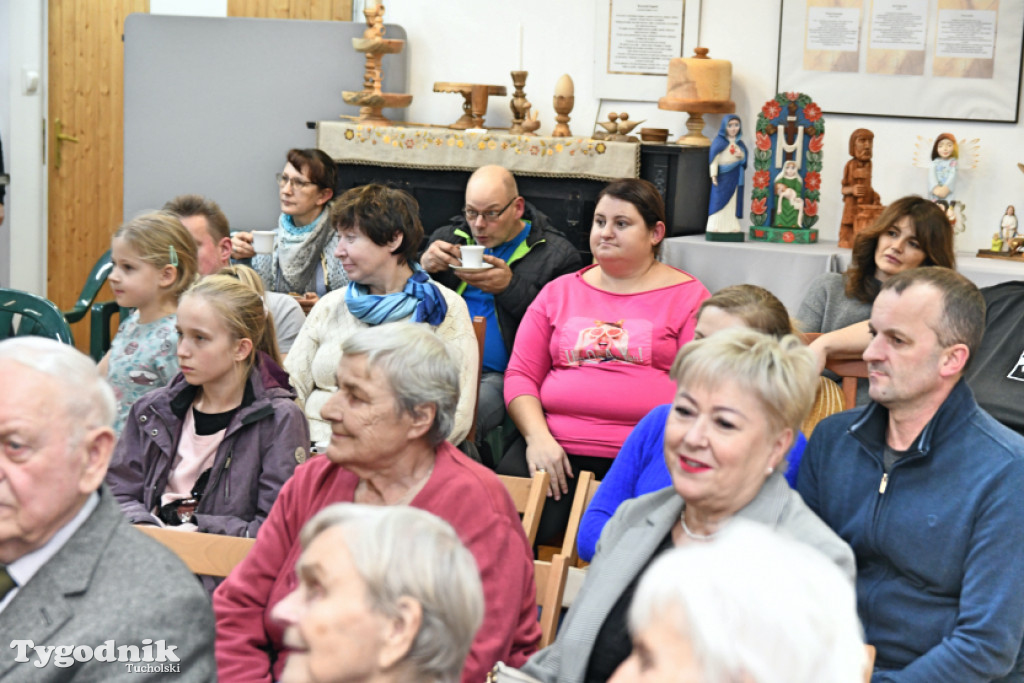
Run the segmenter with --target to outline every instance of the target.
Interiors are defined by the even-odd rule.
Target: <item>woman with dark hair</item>
[[[640,178],[615,180],[599,193],[589,242],[596,264],[548,283],[529,307],[521,323],[505,377],[505,399],[510,413],[522,437],[507,450],[498,468],[500,473],[527,476],[544,469],[552,476],[549,494],[557,501],[567,495],[562,505],[547,504],[538,539],[563,528],[576,470],[589,470],[602,477],[635,424],[654,407],[671,400],[674,386],[666,373],[680,347],[693,338],[698,306],[709,294],[703,284],[687,273],[660,262],[656,259],[666,232],[664,202],[654,185]]]
[[[320,415],[323,405],[337,389],[336,370],[342,355],[342,342],[359,329],[401,320],[426,323],[460,355],[460,394],[454,427],[447,436],[455,445],[464,440],[470,428],[476,399],[477,344],[465,302],[458,294],[432,281],[415,260],[424,233],[416,200],[406,192],[375,183],[348,190],[331,206],[328,222],[337,235],[332,259],[343,266],[349,280],[346,287],[327,294],[314,306],[287,356],[285,365],[310,424],[313,442],[325,442],[331,438],[330,424]]]
[[[830,353],[861,353],[870,341],[866,323],[874,300],[883,282],[897,273],[921,266],[939,266],[955,269],[955,255],[952,228],[943,210],[933,202],[918,196],[908,196],[897,200],[885,208],[874,225],[858,234],[854,241],[851,264],[844,273],[824,273],[812,282],[798,311],[797,320],[803,332],[824,333],[810,345],[818,352],[821,365]],[[865,381],[858,391],[858,404],[868,401]]]
[[[327,292],[343,287],[348,281],[341,264],[332,257],[339,239],[327,220],[328,204],[334,196],[336,177],[336,163],[319,149],[290,149],[282,172],[277,175],[281,210],[272,254],[255,254],[252,242],[252,232],[237,232],[232,237],[232,256],[237,259],[252,259],[251,265],[262,278],[266,289],[280,293],[315,294],[300,301],[306,311]]]

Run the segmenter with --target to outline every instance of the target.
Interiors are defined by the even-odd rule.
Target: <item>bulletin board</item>
[[[1016,123],[1018,119],[1024,37],[1024,3],[1019,0],[781,0],[777,92],[799,91],[812,94],[825,112],[832,113]]]

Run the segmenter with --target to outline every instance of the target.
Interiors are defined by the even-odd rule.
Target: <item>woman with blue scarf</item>
[[[466,305],[460,296],[431,280],[415,260],[424,233],[416,200],[407,192],[375,184],[349,189],[331,206],[328,221],[338,238],[333,256],[343,268],[349,280],[347,287],[327,293],[312,309],[286,359],[285,365],[309,422],[312,441],[319,442],[330,440],[331,427],[320,415],[321,407],[337,389],[336,373],[342,354],[341,343],[358,329],[399,321],[425,323],[450,346],[461,369],[459,399],[454,427],[447,440],[456,445],[464,440],[471,426],[476,398],[478,347]]]
[[[251,232],[237,232],[232,235],[232,257],[239,260],[252,259],[249,263],[262,279],[266,290],[286,294],[303,295],[300,303],[307,314],[317,299],[330,291],[344,288],[348,281],[342,266],[331,257],[337,245],[337,235],[328,222],[328,205],[334,194],[336,175],[335,162],[319,149],[293,149],[288,152],[284,170],[277,175],[281,212],[276,230],[273,252],[269,254],[254,254]]]
[[[739,137],[741,133],[741,121],[737,115],[729,115],[723,119],[718,134],[712,142],[709,153],[709,170],[712,181],[708,213],[707,233],[709,239],[725,239],[731,241],[742,241],[743,231],[738,219],[742,218],[743,182],[748,156],[746,145]],[[727,233],[732,233],[727,237],[722,236]],[[738,238],[731,236],[738,234]]]

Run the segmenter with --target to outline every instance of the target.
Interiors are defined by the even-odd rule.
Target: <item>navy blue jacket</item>
[[[878,649],[873,681],[929,682],[1024,681],[1021,652],[1024,635],[1024,439],[980,409],[966,383],[961,379],[905,456],[896,462],[883,483],[883,458],[889,411],[875,403],[827,418],[818,424],[803,455],[798,488],[806,503],[853,548],[857,562],[857,602],[867,641]]]

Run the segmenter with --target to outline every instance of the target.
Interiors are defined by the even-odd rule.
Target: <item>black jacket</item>
[[[513,274],[507,289],[494,297],[497,320],[507,350],[510,355],[519,324],[528,307],[544,285],[562,275],[578,271],[583,265],[579,252],[562,234],[552,226],[547,216],[527,201],[522,219],[531,221],[531,230],[526,240],[507,262]],[[434,231],[430,237],[427,247],[437,239],[454,244],[475,244],[469,225],[460,214],[451,219],[451,223]],[[467,285],[448,270],[431,274],[432,279],[461,294]]]
[[[1024,281],[1009,281],[981,289],[986,302],[986,319],[984,336],[978,349],[973,353],[965,372],[964,377],[976,396],[978,404],[1003,424],[1024,436],[1024,411],[1021,407],[1024,403]]]

